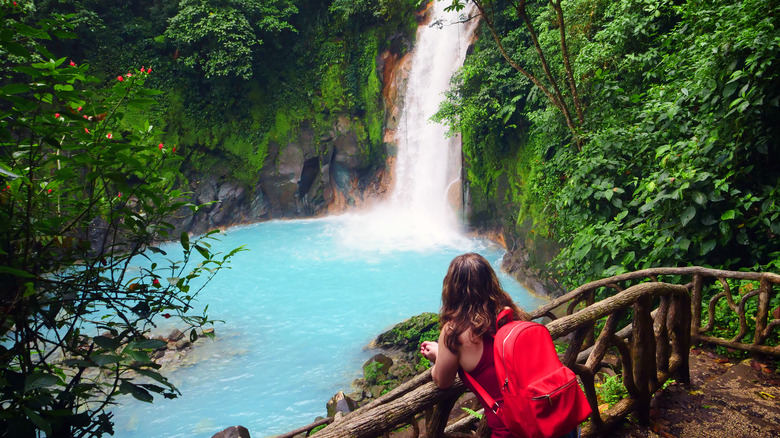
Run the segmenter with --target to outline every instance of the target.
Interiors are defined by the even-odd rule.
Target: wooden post
[[[759,300],[756,318],[755,332],[753,342],[754,345],[761,345],[764,341],[764,331],[767,325],[769,309],[770,299],[771,284],[766,278],[762,278],[760,282],[759,291]]]
[[[692,305],[691,314],[691,335],[695,338],[699,336],[699,334],[701,323],[701,318],[703,278],[703,274],[695,274],[693,277],[693,287],[691,305]]]
[[[577,364],[574,369],[581,380],[584,392],[591,408],[592,412],[589,418],[592,426],[595,431],[599,431],[604,426],[598,408],[597,395],[595,389],[595,375],[588,367]]]
[[[451,411],[460,395],[459,393],[458,395],[444,399],[434,407],[432,416],[430,421],[426,423],[426,438],[439,438],[444,436],[444,430],[447,424]]]
[[[690,384],[690,375],[689,358],[691,345],[693,320],[696,318],[692,314],[691,297],[686,293],[676,294],[673,300],[670,315],[670,319],[672,322],[672,332],[674,340],[673,347],[673,354],[677,356],[680,362],[674,374],[674,379],[681,384]]]
[[[655,318],[654,327],[654,332],[656,340],[656,351],[655,355],[657,372],[667,373],[669,368],[669,355],[670,349],[668,331],[668,317],[670,304],[672,297],[663,295]]]
[[[634,331],[632,336],[631,349],[634,382],[637,390],[635,410],[640,424],[649,424],[650,399],[651,395],[650,390],[651,381],[656,380],[655,359],[655,340],[653,334],[653,322],[650,315],[652,304],[652,296],[645,295],[638,297],[633,307],[634,312],[633,325]]]

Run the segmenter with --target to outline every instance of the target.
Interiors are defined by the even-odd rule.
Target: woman
[[[423,342],[421,346],[421,354],[435,364],[431,371],[434,382],[439,388],[448,388],[453,384],[456,374],[466,371],[500,404],[503,400],[497,379],[493,359],[493,338],[496,332],[496,316],[506,307],[512,308],[515,319],[529,320],[528,314],[514,304],[513,300],[501,287],[495,272],[485,258],[475,253],[468,253],[455,257],[452,261],[443,282],[440,322],[442,328],[438,342]],[[485,408],[487,422],[492,431],[492,438],[509,438],[514,436],[491,409]],[[467,382],[461,373],[461,378],[472,391],[477,393]],[[441,344],[446,348],[438,348]]]
[[[495,272],[485,258],[475,253],[469,253],[454,257],[443,282],[440,318],[441,331],[438,342],[422,342],[420,353],[434,364],[430,372],[438,388],[449,388],[453,383],[457,373],[472,392],[478,394],[462,373],[467,371],[488,393],[500,405],[503,401],[494,365],[493,340],[496,333],[496,318],[504,308],[511,308],[515,320],[530,320],[529,315],[515,304],[512,299],[501,287]],[[514,434],[506,427],[498,416],[480,399],[485,411],[487,422],[492,431],[491,438],[515,438]],[[566,436],[577,437],[578,433],[576,429]]]

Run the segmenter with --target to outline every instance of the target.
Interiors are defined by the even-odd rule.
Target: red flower
[[[147,73],[151,73],[152,72],[152,68],[151,66],[147,69]]]
[[[122,81],[124,80],[122,76],[121,75],[117,77],[117,80],[121,82]]]
[[[145,73],[145,68],[143,65],[140,70],[141,73]]]
[[[171,317],[171,314],[170,313],[166,313],[162,315],[163,317],[167,319]]]
[[[121,198],[122,194],[121,192],[118,192],[117,197],[120,198]]]
[[[87,115],[83,115],[83,118],[88,119],[88,116]]]
[[[155,278],[152,283],[154,284],[152,285],[159,286],[160,284],[159,279]]]
[[[132,73],[128,72],[126,75],[126,77],[132,77]]]
[[[50,194],[52,191],[52,189],[48,189],[47,192],[48,193]]]
[[[113,137],[112,133],[109,133],[105,136],[109,139],[111,139]]]
[[[74,61],[71,60],[69,64],[71,65],[69,66],[76,66],[76,63],[75,65]]]
[[[88,129],[88,128],[85,127],[84,129],[87,134],[89,134],[90,133]]]
[[[162,144],[164,143],[160,143],[158,146],[159,151],[160,150],[163,150],[164,145]]]
[[[176,152],[176,148],[175,145],[172,149],[172,153],[175,153]]]
[[[60,113],[55,113],[55,118],[59,118],[60,117]]]

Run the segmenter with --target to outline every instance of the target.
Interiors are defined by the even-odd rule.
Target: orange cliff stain
[[[393,100],[395,100],[390,98],[395,95],[396,90],[395,83],[396,71],[399,58],[399,54],[390,52],[388,49],[381,56],[381,61],[383,65],[382,75],[383,81],[383,88],[382,95],[386,102]]]
[[[417,13],[416,18],[417,21],[420,26],[429,24],[432,16],[431,11],[435,2],[428,2],[425,8],[421,11]]]

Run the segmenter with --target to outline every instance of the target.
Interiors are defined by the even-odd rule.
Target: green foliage
[[[425,2],[421,0],[333,0],[328,7],[329,12],[335,17],[339,26],[344,27],[351,27],[357,30],[363,29],[369,26],[375,26],[385,22],[402,22],[409,18],[409,12],[419,7]]]
[[[601,403],[607,403],[610,407],[629,395],[623,383],[621,375],[610,375],[603,373],[601,375],[602,381],[596,384],[595,386],[598,399]]]
[[[557,108],[522,76],[511,72],[492,38],[480,38],[439,115],[463,135],[465,160],[474,198],[494,199],[483,208],[501,215],[508,234],[529,235],[530,240],[556,239],[563,248],[554,263],[543,266],[568,288],[605,276],[652,266],[702,265],[737,269],[769,264],[779,256],[780,210],[780,168],[772,157],[779,151],[775,124],[771,122],[778,114],[778,55],[780,34],[772,19],[778,12],[776,3],[747,0],[725,5],[702,2],[574,0],[564,3],[568,48],[585,110],[579,151]],[[512,60],[531,69],[539,68],[539,57],[524,38],[525,30],[513,10],[497,2],[488,2],[494,7],[495,25]],[[555,21],[541,3],[530,3],[532,21],[554,77],[562,77],[562,52],[555,45],[559,27],[544,25]]]
[[[778,93],[772,83],[777,79],[776,55],[780,36],[767,16],[771,14],[767,3],[746,1],[732,7],[713,7],[694,2],[662,11],[680,20],[664,34],[651,35],[642,57],[633,67],[642,71],[641,81],[614,87],[620,71],[597,71],[593,89],[600,99],[625,101],[621,113],[633,115],[633,121],[620,127],[595,125],[583,156],[563,156],[556,163],[568,178],[555,201],[562,218],[562,238],[568,246],[561,254],[561,263],[574,279],[594,278],[649,266],[691,264],[736,267],[747,267],[770,260],[777,248],[778,218],[778,167],[767,158],[778,148],[768,116],[777,112]],[[604,121],[619,118],[605,110]],[[750,176],[758,173],[766,177],[760,181]]]
[[[150,85],[168,92],[155,98],[160,104],[140,115],[165,131],[161,139],[166,143],[176,144],[186,156],[185,170],[208,171],[217,163],[234,170],[230,176],[253,184],[266,160],[269,144],[295,140],[302,125],[313,128],[314,138],[325,137],[346,115],[362,136],[361,146],[368,164],[381,162],[383,109],[381,103],[381,80],[376,67],[377,55],[401,29],[411,35],[416,28],[414,12],[418,2],[411,0],[387,1],[352,5],[344,2],[329,11],[330,2],[232,0],[225,2],[209,0],[188,0],[172,2],[152,2],[142,8],[135,3],[112,0],[41,0],[32,8],[39,19],[52,13],[73,12],[72,20],[80,40],[90,44],[56,42],[55,47],[80,64],[90,63],[94,75],[109,84],[119,71],[129,65],[153,65],[155,74],[148,78]],[[360,16],[363,8],[376,10],[376,17],[361,23],[348,17],[341,20],[343,7]]]
[[[481,414],[476,411],[473,410],[466,407],[461,407],[461,409],[470,415],[480,420],[483,418],[484,414]]]
[[[174,147],[158,142],[153,126],[135,116],[154,103],[156,91],[143,87],[149,73],[144,69],[119,74],[107,88],[89,87],[98,80],[87,75],[87,67],[53,55],[44,45],[54,37],[71,37],[64,17],[55,16],[35,26],[27,25],[5,5],[0,5],[2,62],[0,96],[0,212],[0,406],[0,436],[100,436],[114,431],[108,409],[120,393],[151,403],[155,394],[173,399],[179,392],[160,372],[148,353],[164,346],[164,342],[148,338],[157,318],[179,318],[193,341],[202,327],[212,323],[205,310],[201,315],[188,314],[198,293],[240,248],[221,255],[210,249],[214,233],[192,240],[185,234],[180,235],[181,256],[168,255],[168,262],[139,267],[139,260],[152,253],[167,254],[154,243],[171,238],[172,226],[164,221],[182,209],[199,207],[189,204],[186,195],[175,189],[180,159]]]
[[[248,79],[252,76],[255,47],[263,44],[266,39],[285,30],[295,30],[287,20],[297,12],[297,7],[288,0],[259,1],[253,0],[232,0],[226,1],[204,0],[180,0],[178,13],[170,19],[170,23],[164,34],[185,53],[179,58],[187,66],[201,69],[206,77],[217,76],[235,76]]]
[[[316,427],[311,430],[310,435],[312,435],[328,426],[327,422],[326,424],[323,424]]]
[[[378,379],[381,373],[384,366],[381,362],[373,362],[364,367],[364,377],[366,381],[370,384],[378,384]]]

